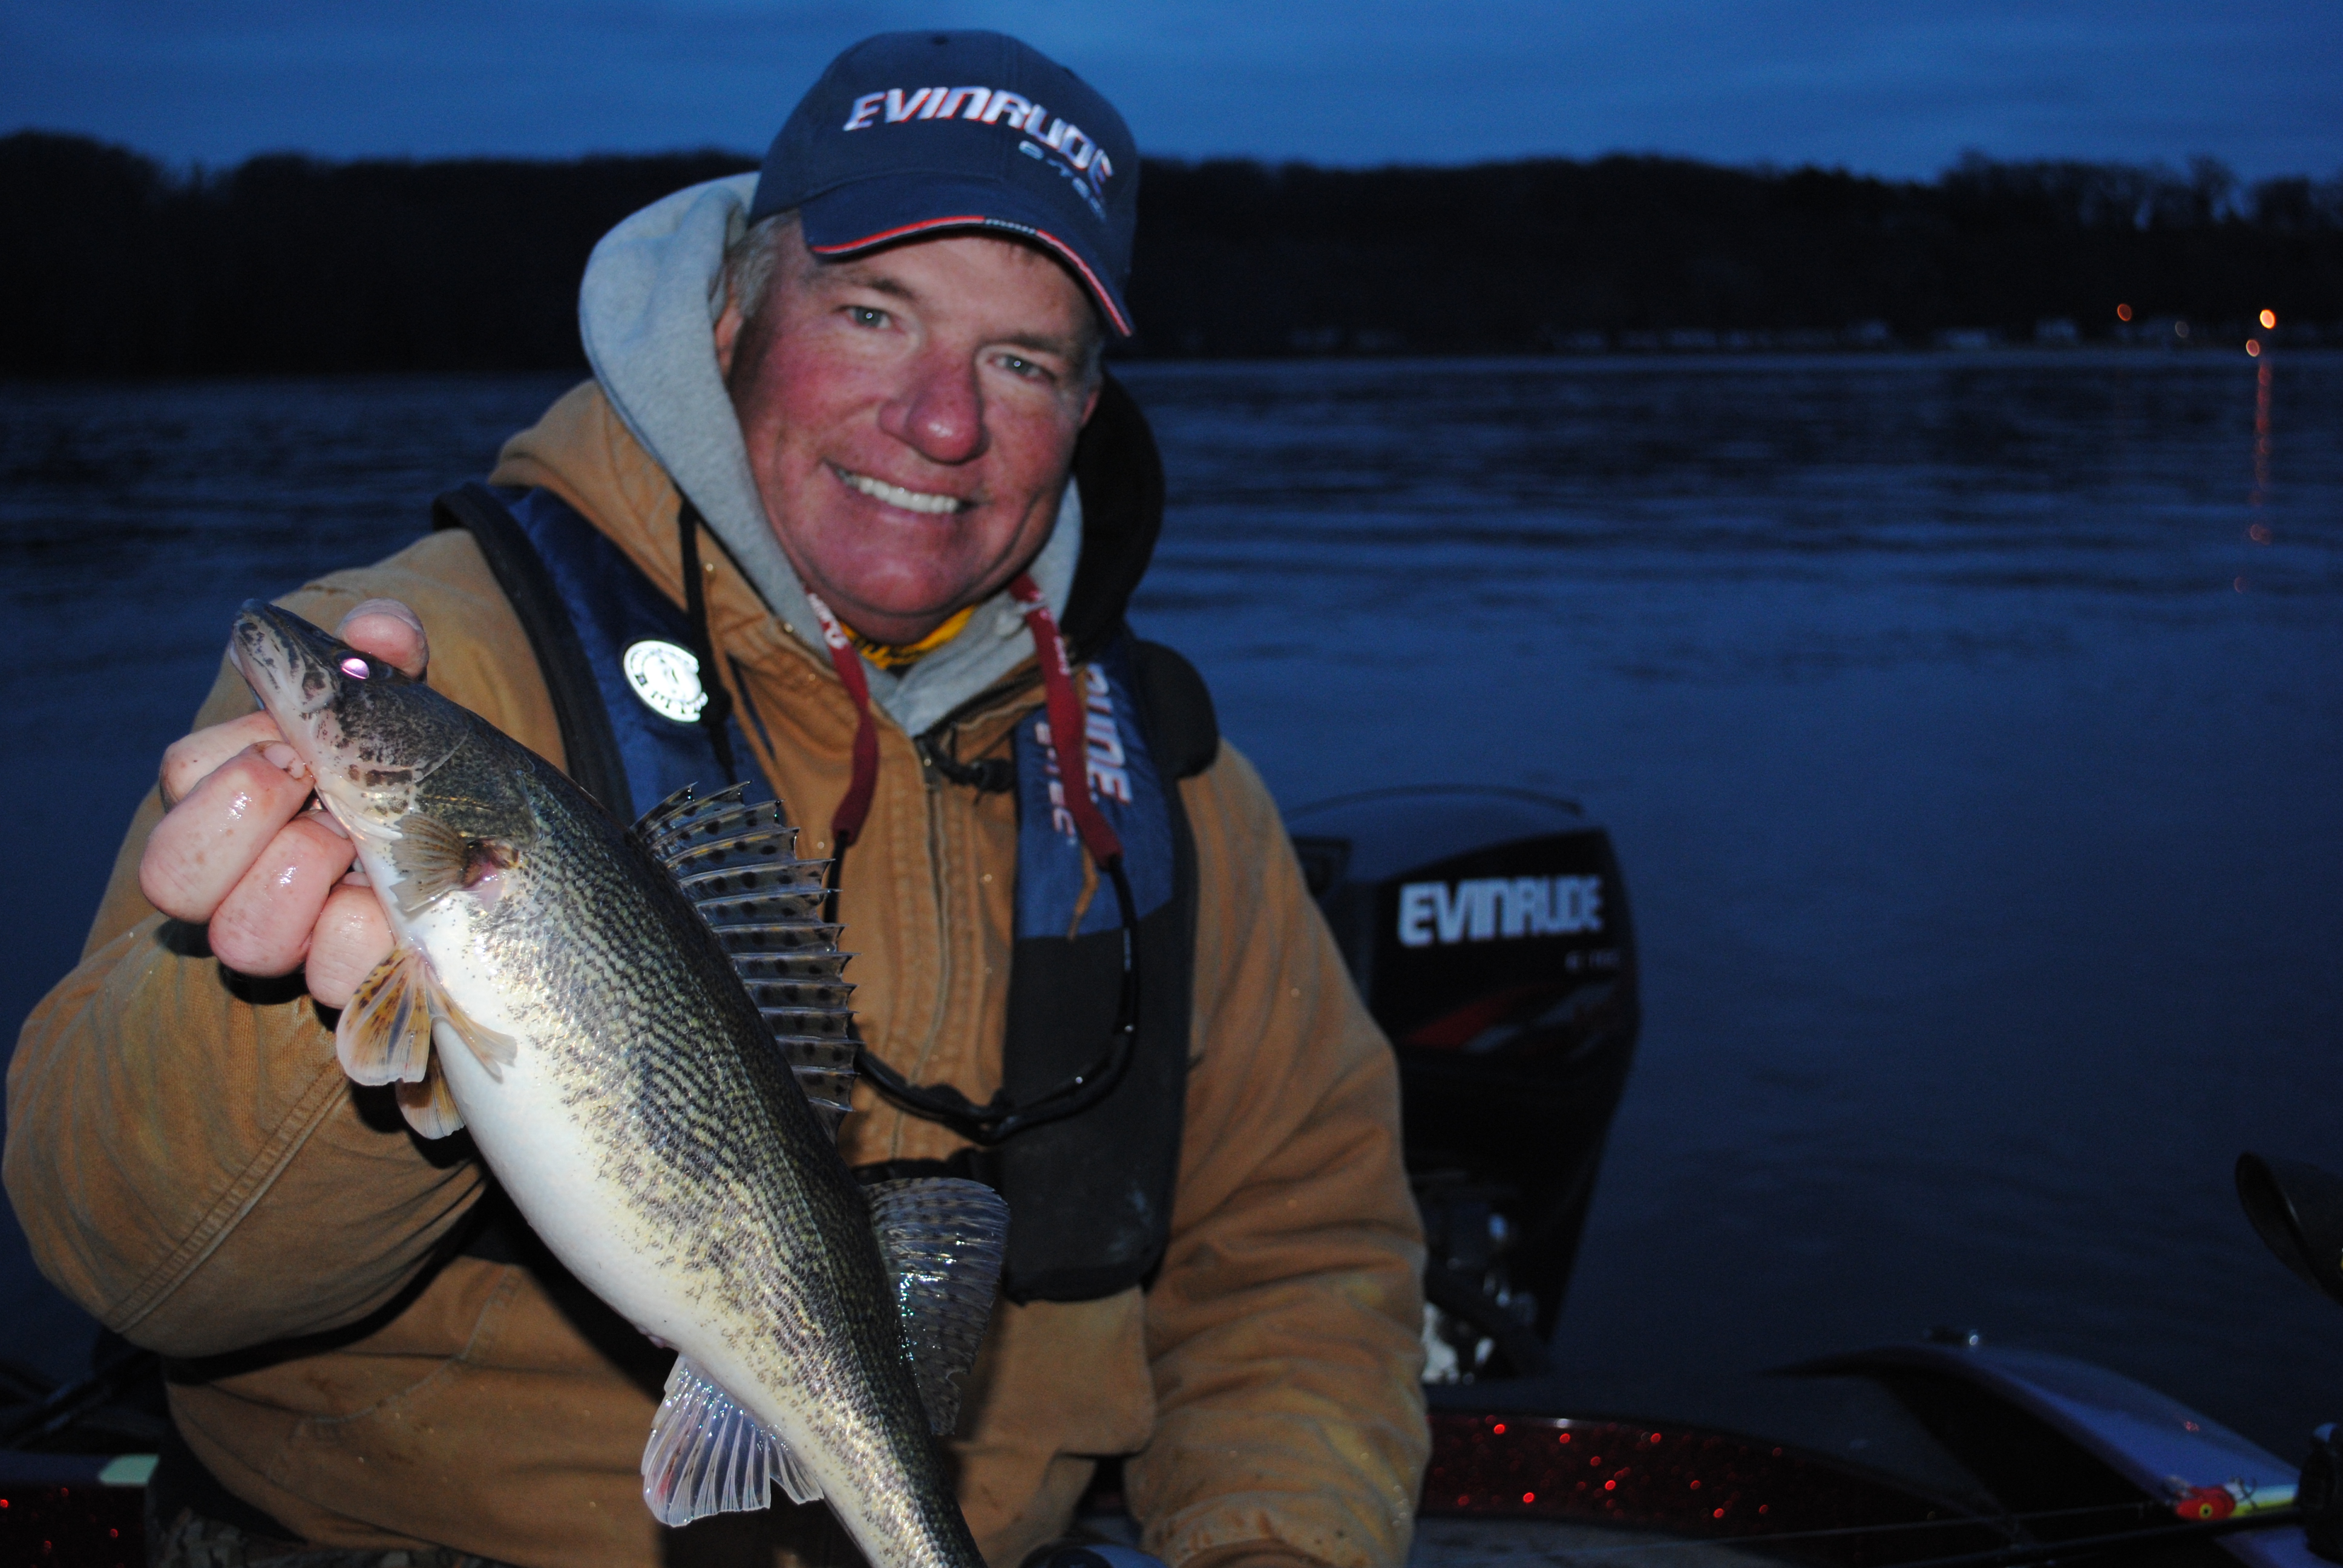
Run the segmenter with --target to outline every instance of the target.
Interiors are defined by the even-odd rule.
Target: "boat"
[[[1762,1563],[1987,1568],[2058,1562],[2307,1568],[2343,1559],[2343,1442],[2321,1428],[2306,1460],[2286,1461],[2158,1392],[2086,1361],[1986,1342],[1957,1328],[1780,1370],[1749,1427],[1575,1407],[1545,1359],[1638,1030],[1637,970],[1628,895],[1609,835],[1574,801],[1511,789],[1429,788],[1348,794],[1288,813],[1296,856],[1363,998],[1395,1045],[1406,1109],[1406,1156],[1429,1244],[1424,1332],[1433,1443],[1411,1563],[1416,1568],[1530,1568],[1530,1564],[1698,1565]],[[0,1563],[102,1568],[144,1564],[143,1488],[168,1432],[153,1358],[101,1334],[91,1377],[65,1388],[0,1364]],[[2238,1161],[2238,1188],[2249,1220],[2291,1268],[2343,1303],[2343,1179],[2248,1153]],[[1082,1537],[1102,1548],[1138,1543],[1110,1463],[1081,1508]],[[1882,1440],[1855,1459],[1827,1435],[1853,1408]],[[1111,1568],[1101,1551],[1082,1550],[1052,1568]]]

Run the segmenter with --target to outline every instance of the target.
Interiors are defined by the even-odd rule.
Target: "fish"
[[[450,699],[280,608],[252,600],[235,618],[229,656],[310,775],[317,799],[348,833],[394,936],[394,953],[362,980],[337,1023],[337,1053],[351,1080],[391,1088],[408,1123],[427,1139],[468,1129],[496,1179],[560,1263],[640,1332],[679,1352],[643,1454],[646,1503],[664,1523],[769,1504],[775,1483],[798,1503],[822,1498],[873,1568],[980,1568],[981,1559],[950,1486],[934,1434],[948,1432],[996,1289],[1008,1215],[990,1188],[950,1178],[860,1185],[839,1154],[835,1129],[850,1101],[855,1048],[836,927],[822,922],[824,862],[799,860],[779,805],[682,790],[627,829],[555,768]]]

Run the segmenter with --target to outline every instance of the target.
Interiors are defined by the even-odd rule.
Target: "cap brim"
[[[876,176],[843,185],[805,199],[799,207],[805,243],[817,256],[842,257],[951,230],[989,231],[1025,239],[1041,246],[1067,266],[1098,306],[1112,331],[1122,338],[1133,336],[1130,312],[1098,247],[1079,243],[1063,232],[1064,211],[1049,212],[1013,186],[987,178]]]

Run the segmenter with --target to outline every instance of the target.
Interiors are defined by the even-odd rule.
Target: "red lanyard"
[[[1075,689],[1069,651],[1043,596],[1028,574],[1021,574],[1009,587],[1020,605],[1034,641],[1044,686],[1049,739],[1057,764],[1066,808],[1093,860],[1102,868],[1120,860],[1121,841],[1099,809],[1090,787],[1083,709]],[[862,660],[838,619],[820,596],[809,589],[806,598],[815,613],[836,672],[855,705],[857,715],[850,786],[833,817],[831,836],[839,851],[854,842],[866,820],[874,797],[878,767],[878,739]]]
[[[1082,707],[1074,688],[1069,650],[1041,591],[1028,574],[1021,574],[1010,586],[1010,591],[1021,605],[1034,641],[1044,684],[1050,740],[1063,786],[1064,803],[1091,859],[1102,869],[1119,860],[1122,851],[1119,838],[1100,811],[1091,789],[1087,764],[1087,744]]]
[[[860,658],[838,620],[821,598],[809,588],[805,594],[818,618],[835,669],[856,707],[857,723],[852,746],[852,769],[849,788],[834,815],[831,836],[838,855],[854,841],[866,819],[874,795],[878,767],[878,738],[870,707],[868,682]]]

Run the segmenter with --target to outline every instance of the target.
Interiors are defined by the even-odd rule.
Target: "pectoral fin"
[[[793,1502],[803,1503],[822,1497],[822,1490],[779,1435],[764,1427],[688,1356],[679,1356],[669,1376],[641,1462],[645,1501],[660,1523],[676,1527],[715,1513],[760,1510],[769,1506],[771,1483],[777,1480]]]
[[[465,885],[470,840],[423,812],[409,812],[397,821],[397,838],[387,847],[386,855],[401,876],[387,891],[404,916],[410,919]]]
[[[895,1273],[903,1336],[933,1432],[948,1435],[956,1425],[962,1380],[972,1367],[987,1326],[1004,1253],[1010,1211],[999,1193],[980,1183],[952,1177],[880,1182],[867,1190],[882,1254]]]

